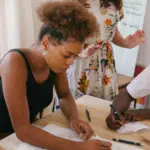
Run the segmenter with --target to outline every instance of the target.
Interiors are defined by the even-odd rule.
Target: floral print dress
[[[93,12],[94,16],[95,15],[100,28],[100,35],[98,35],[90,39],[87,39],[86,44],[85,42],[84,48],[79,56],[81,56],[75,60],[73,65],[67,70],[67,75],[70,89],[72,94],[75,99],[80,97],[86,94],[89,95],[101,98],[108,100],[112,100],[116,96],[118,92],[118,88],[116,74],[113,51],[112,47],[111,42],[115,34],[118,22],[122,17],[123,15],[122,11],[117,11],[114,5],[112,5],[108,8],[100,8],[100,5],[99,0],[91,0],[89,11]],[[101,45],[101,48],[100,48],[93,53],[94,52],[91,53],[93,47],[97,45],[97,44]]]

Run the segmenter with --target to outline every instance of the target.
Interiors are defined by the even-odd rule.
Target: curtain
[[[39,29],[41,25],[37,17],[36,12],[36,7],[44,0],[0,0],[0,58],[2,58],[5,53],[11,49],[16,48],[24,47],[28,47],[36,41],[39,30]]]

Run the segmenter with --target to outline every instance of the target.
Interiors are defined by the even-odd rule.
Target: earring
[[[43,50],[43,51],[42,55],[45,56],[46,54],[46,50]]]

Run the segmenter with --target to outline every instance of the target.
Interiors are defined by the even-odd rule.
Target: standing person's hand
[[[94,133],[93,129],[90,127],[89,123],[86,122],[81,120],[71,120],[70,123],[70,127],[78,133],[80,137],[81,138],[85,140],[90,138]]]
[[[125,43],[126,47],[131,48],[133,48],[145,42],[145,34],[143,30],[137,30],[135,33],[126,37],[125,41],[126,45]]]

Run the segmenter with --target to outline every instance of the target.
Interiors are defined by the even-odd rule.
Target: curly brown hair
[[[96,21],[96,18],[87,10],[82,5],[77,2],[70,1],[64,0],[66,1],[61,1],[49,2],[43,3],[37,10],[38,15],[40,19],[44,24],[41,29],[39,36],[39,40],[41,40],[44,35],[48,34],[58,40],[66,40],[71,37],[72,38],[83,42],[86,38],[95,34],[95,33],[99,33],[99,30],[98,25]]]

